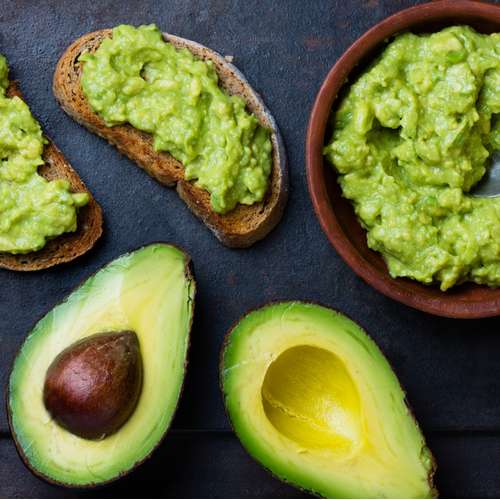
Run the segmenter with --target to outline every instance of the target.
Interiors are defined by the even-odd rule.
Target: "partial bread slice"
[[[249,206],[240,204],[227,214],[221,215],[214,212],[211,207],[209,193],[194,186],[195,181],[184,181],[184,166],[167,152],[155,152],[152,135],[136,129],[129,124],[107,127],[100,117],[89,108],[80,83],[82,64],[77,60],[81,53],[95,52],[105,37],[112,37],[112,30],[103,30],[85,35],[73,43],[62,56],[57,66],[54,78],[54,94],[64,110],[78,122],[105,139],[159,182],[168,187],[175,187],[179,195],[193,213],[200,218],[222,243],[230,247],[247,247],[266,236],[280,220],[288,198],[289,188],[287,159],[284,144],[277,125],[260,98],[238,70],[217,53],[196,43],[164,33],[164,40],[179,49],[186,47],[201,60],[212,60],[219,79],[219,84],[231,94],[241,96],[247,100],[247,111],[254,113],[262,125],[270,126],[274,131],[271,137],[273,147],[272,168],[269,189],[263,201]]]
[[[45,163],[38,168],[38,173],[49,181],[57,179],[68,179],[71,183],[70,193],[86,193],[90,196],[88,204],[80,208],[77,219],[77,228],[75,232],[65,233],[47,242],[45,246],[39,251],[15,255],[8,253],[0,252],[0,267],[18,271],[34,271],[44,269],[54,265],[70,261],[83,254],[93,247],[102,232],[102,211],[86,187],[77,174],[71,167],[64,156],[49,138],[45,136],[49,143],[45,145],[42,157]],[[6,94],[10,98],[16,96],[23,99],[21,92],[17,88],[12,80]]]

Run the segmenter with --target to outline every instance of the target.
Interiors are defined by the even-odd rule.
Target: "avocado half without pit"
[[[315,303],[292,301],[266,304],[247,313],[229,330],[221,355],[221,387],[228,417],[235,432],[250,455],[274,476],[302,489],[326,498],[432,498],[438,496],[433,481],[436,464],[407,402],[405,393],[390,365],[372,338],[357,324],[339,312]]]
[[[10,428],[18,451],[25,464],[38,476],[53,484],[68,487],[84,488],[106,485],[128,473],[150,456],[165,436],[171,424],[183,386],[194,306],[195,286],[189,255],[172,244],[155,243],[125,255],[109,263],[85,281],[41,319],[27,335],[14,359],[7,390],[7,403]]]

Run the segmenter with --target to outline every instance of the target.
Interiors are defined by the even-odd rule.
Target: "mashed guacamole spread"
[[[136,128],[153,134],[155,151],[168,151],[185,166],[185,179],[198,179],[196,185],[211,193],[211,203],[215,212],[224,213],[234,208],[237,202],[250,205],[263,199],[268,187],[271,168],[271,155],[270,128],[260,126],[257,118],[245,112],[246,99],[230,95],[218,86],[218,80],[212,61],[202,61],[186,49],[180,50],[163,41],[161,32],[153,25],[137,28],[122,25],[114,29],[112,39],[106,38],[94,54],[84,54],[78,59],[84,62],[81,84],[91,109],[98,113],[108,127],[129,122]]]
[[[345,197],[351,200],[361,224],[368,232],[368,245],[383,255],[393,277],[405,276],[427,283],[440,282],[442,291],[465,280],[500,287],[500,198],[476,198],[467,194],[489,166],[489,155],[500,148],[500,34],[482,35],[467,27],[452,27],[435,34],[419,36],[409,33],[400,34],[385,49],[382,54],[352,86],[335,114],[333,138],[323,151],[340,175],[339,180]]]
[[[39,250],[48,240],[65,232],[77,230],[77,209],[88,202],[88,194],[69,194],[70,183],[66,180],[47,181],[37,173],[37,168],[44,163],[42,159],[43,146],[48,142],[43,136],[39,125],[31,114],[27,105],[17,97],[10,99],[5,96],[6,90],[9,86],[8,69],[5,58],[0,55],[0,153],[2,159],[0,169],[0,251],[16,254]]]

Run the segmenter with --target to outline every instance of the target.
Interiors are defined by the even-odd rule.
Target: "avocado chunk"
[[[18,451],[25,464],[38,476],[53,484],[79,488],[105,485],[125,475],[145,460],[160,443],[170,426],[181,394],[186,368],[194,306],[195,288],[189,255],[172,244],[155,243],[125,255],[109,263],[85,281],[36,323],[24,340],[14,360],[8,383],[7,403],[10,428]],[[138,360],[130,361],[123,380],[112,382],[100,389],[94,386],[98,403],[102,404],[101,398],[118,387],[120,394],[110,397],[119,411],[119,418],[110,417],[105,423],[85,422],[85,432],[104,428],[105,438],[95,439],[92,433],[88,436],[79,435],[61,425],[62,410],[55,410],[55,418],[44,404],[44,389],[47,396],[46,379],[50,379],[52,370],[69,362],[72,353],[82,360],[82,344],[95,351],[101,340],[109,351],[114,331],[116,336],[124,332],[135,332],[140,353],[142,383],[128,379],[136,376]],[[96,352],[89,352],[88,374],[99,370],[103,363]],[[85,408],[88,419],[99,418],[100,408]],[[72,387],[56,399],[60,403],[66,398],[75,396],[76,388]],[[127,403],[116,402],[121,395],[131,400]],[[133,395],[139,386],[140,393],[135,405]],[[115,358],[123,362],[123,354],[114,354]],[[69,417],[70,425],[75,424],[76,416]],[[131,407],[133,411],[118,423]],[[115,376],[120,370],[112,369]],[[94,381],[100,376],[93,373]]]
[[[101,439],[114,432],[124,424],[134,410],[140,394],[142,383],[142,362],[137,335],[131,331],[103,332],[83,339],[62,351],[53,361],[46,374],[43,392],[44,405],[57,423],[74,434],[86,439]]]
[[[266,304],[247,313],[229,330],[221,355],[221,387],[228,417],[235,432],[250,455],[277,478],[318,495],[329,498],[430,498],[438,496],[432,481],[436,464],[407,402],[406,395],[390,365],[372,338],[358,325],[339,312],[312,302],[289,301]]]

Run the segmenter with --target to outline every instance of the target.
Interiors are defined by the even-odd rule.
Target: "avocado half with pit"
[[[194,306],[195,288],[189,256],[181,249],[171,244],[155,243],[125,255],[109,263],[85,281],[43,317],[26,336],[15,357],[9,379],[7,391],[7,407],[10,426],[18,452],[25,463],[35,474],[53,484],[82,488],[108,484],[129,472],[145,460],[160,443],[170,426],[181,394],[186,368]]]
[[[357,324],[339,312],[315,303],[291,301],[268,304],[250,311],[229,330],[221,355],[221,387],[228,417],[235,432],[250,455],[276,477],[320,496],[330,498],[429,498],[438,496],[433,484],[435,462],[409,406],[404,392],[390,365],[372,338]]]

